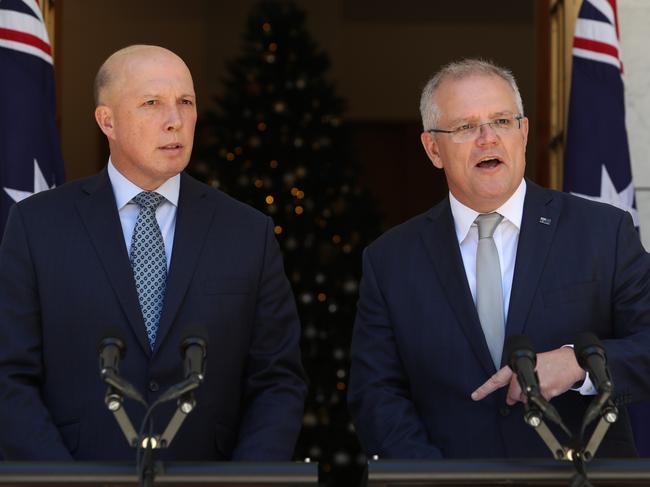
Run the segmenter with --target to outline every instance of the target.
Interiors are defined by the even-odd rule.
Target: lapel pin
[[[552,220],[551,219],[551,218],[544,217],[540,217],[539,219],[539,223],[546,225],[550,225]]]

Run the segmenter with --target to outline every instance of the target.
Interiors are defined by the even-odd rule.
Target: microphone
[[[115,374],[119,373],[119,363],[126,353],[126,346],[124,341],[119,332],[116,333],[115,330],[111,330],[108,334],[99,341],[98,346],[100,372],[102,379],[111,372]]]
[[[606,354],[601,342],[593,333],[588,332],[584,332],[577,335],[574,345],[574,352],[579,365],[588,372],[591,380],[599,393],[609,397],[613,391],[614,386],[607,366]]]
[[[156,402],[161,403],[176,399],[198,388],[205,376],[205,361],[207,353],[207,340],[199,336],[199,333],[189,332],[181,342],[180,349],[181,356],[183,360],[183,366],[184,380],[172,386],[159,397]]]
[[[125,342],[119,330],[111,329],[100,341],[98,345],[100,376],[103,381],[124,395],[146,406],[147,404],[141,394],[128,382],[119,375],[119,363],[126,353],[126,347]]]
[[[521,388],[528,398],[534,395],[539,395],[539,385],[537,375],[535,371],[536,361],[536,355],[529,339],[523,335],[511,335],[507,340],[504,349],[505,354],[508,359],[508,364],[513,371],[517,376]]]
[[[536,354],[529,339],[524,335],[511,335],[506,341],[504,349],[510,367],[517,376],[520,387],[525,394],[529,402],[535,406],[549,419],[560,426],[570,437],[570,433],[564,424],[558,412],[540,393],[538,377],[535,371],[536,361]]]
[[[581,431],[582,435],[587,425],[593,421],[600,415],[614,390],[614,386],[607,366],[607,362],[605,350],[597,336],[589,332],[584,332],[577,335],[574,345],[574,352],[579,365],[587,372],[598,393],[588,407],[584,416]],[[608,422],[613,422],[617,419],[614,416],[614,420]]]
[[[193,336],[188,336],[182,342],[180,348],[181,355],[183,358],[183,365],[184,375],[185,379],[193,377],[196,378],[200,382],[203,380],[205,372],[205,362],[207,351],[207,343],[204,338]]]

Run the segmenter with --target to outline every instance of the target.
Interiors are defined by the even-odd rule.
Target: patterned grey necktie
[[[476,264],[476,306],[481,324],[490,353],[497,370],[500,368],[501,359],[505,333],[504,309],[501,272],[499,258],[493,235],[496,228],[503,218],[499,213],[480,214],[476,220],[479,235]]]
[[[167,265],[163,238],[155,215],[157,207],[164,201],[164,197],[158,193],[142,191],[131,200],[140,206],[140,212],[135,225],[131,246],[130,258],[140,305],[150,346],[154,348],[161,313],[164,301],[166,284]]]

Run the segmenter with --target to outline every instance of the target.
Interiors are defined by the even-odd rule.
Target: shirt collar
[[[462,242],[467,236],[471,227],[479,214],[480,213],[464,205],[455,198],[450,191],[449,196],[451,210],[458,242]],[[523,208],[526,190],[526,182],[523,178],[518,188],[504,204],[495,211],[504,216],[504,220],[507,220],[520,230],[523,213]]]
[[[114,166],[109,156],[108,168],[107,166],[108,174],[113,189],[118,211],[131,202],[132,198],[144,190],[136,185],[119,172]],[[155,191],[160,194],[168,201],[177,207],[178,203],[180,188],[180,173],[167,180],[158,188]]]

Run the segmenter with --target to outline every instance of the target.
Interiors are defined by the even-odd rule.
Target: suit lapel
[[[462,329],[476,356],[487,374],[491,375],[496,371],[488,349],[468,284],[454,226],[448,197],[428,213],[429,224],[421,232],[421,236],[430,258],[439,278],[442,287]]]
[[[132,272],[111,184],[105,169],[97,175],[89,179],[82,189],[86,196],[76,202],[77,209],[85,226],[94,247],[131,327],[145,353],[150,354],[150,349],[147,339]]]
[[[522,223],[520,231],[506,330],[506,337],[524,332],[526,322],[533,300],[559,220],[561,210],[559,198],[554,198],[551,191],[540,187],[527,180],[527,188],[523,211]]]
[[[215,209],[215,203],[206,197],[206,188],[185,174],[181,172],[181,183],[177,213],[172,255],[166,290],[165,301],[161,316],[154,353],[158,351],[173,321],[184,298],[193,276]]]

